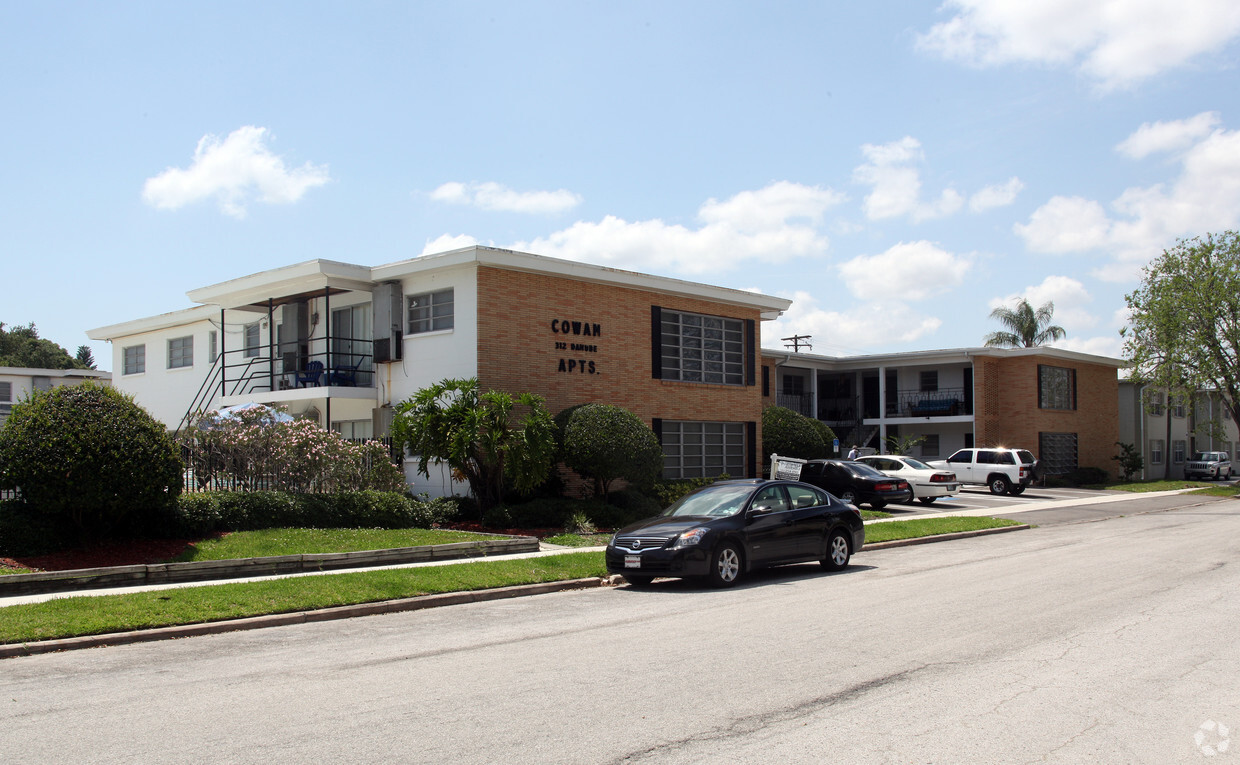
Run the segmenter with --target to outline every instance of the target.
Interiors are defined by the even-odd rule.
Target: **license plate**
[[[641,558],[637,555],[627,555],[625,558],[625,568],[641,568]]]

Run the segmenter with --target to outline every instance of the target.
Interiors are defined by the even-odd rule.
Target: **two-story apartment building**
[[[77,385],[90,379],[103,384],[109,384],[112,373],[90,369],[49,369],[14,367],[0,367],[0,427],[4,424],[11,412],[13,404],[26,398],[34,390],[44,391],[63,385]]]
[[[194,412],[251,402],[283,406],[294,416],[312,419],[353,439],[386,436],[395,406],[420,389],[445,378],[477,377],[483,388],[534,392],[544,397],[552,413],[579,403],[604,402],[628,408],[649,423],[664,444],[666,476],[757,475],[762,399],[759,381],[759,322],[776,317],[791,304],[786,299],[488,247],[472,247],[372,267],[317,259],[189,291],[194,308],[94,329],[88,336],[113,343],[114,382],[174,430]],[[416,490],[444,491],[443,479],[428,481],[405,470]]]
[[[1066,473],[1077,467],[1099,467],[1114,475],[1118,435],[1118,371],[1122,360],[1045,347],[1012,349],[982,347],[853,357],[830,357],[801,353],[764,351],[763,385],[764,401],[788,407],[828,423],[840,439],[843,452],[854,444],[887,452],[888,437],[922,437],[916,456],[937,460],[969,446],[1008,446],[1028,449],[1038,456],[1043,471],[1050,475]]]
[[[1135,477],[1149,480],[1183,478],[1185,465],[1195,451],[1225,451],[1232,457],[1234,472],[1240,474],[1240,438],[1237,434],[1237,428],[1215,391],[1202,390],[1194,393],[1191,399],[1168,395],[1166,391],[1124,379],[1119,384],[1120,424],[1119,441],[1133,446],[1143,457],[1143,471]]]

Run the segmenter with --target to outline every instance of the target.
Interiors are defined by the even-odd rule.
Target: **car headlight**
[[[680,549],[699,544],[709,531],[704,527],[697,527],[682,533],[676,540],[671,549]]]
[[[618,534],[616,531],[611,537],[608,543],[608,547],[615,547]]]

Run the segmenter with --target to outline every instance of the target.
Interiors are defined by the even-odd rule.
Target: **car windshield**
[[[929,465],[916,459],[907,457],[902,459],[902,462],[909,467],[918,470],[934,470]]]
[[[850,463],[843,463],[848,470],[857,476],[882,478],[886,477],[883,473],[867,463],[859,462],[852,462]]]
[[[1212,452],[1195,452],[1191,459],[1195,461],[1221,461],[1222,457],[1218,453]]]
[[[661,515],[666,517],[677,516],[728,516],[739,512],[754,489],[753,485],[716,484],[685,496],[664,510]]]

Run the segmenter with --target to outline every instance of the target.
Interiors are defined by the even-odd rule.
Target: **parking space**
[[[1000,511],[1006,508],[1014,508],[1035,503],[1087,499],[1126,494],[1122,492],[1089,490],[1082,489],[1030,487],[1020,496],[993,495],[984,487],[963,487],[961,493],[949,499],[938,499],[930,507],[917,502],[907,505],[894,505],[886,507],[884,511],[897,515],[914,514],[931,514],[975,510],[989,510]]]

